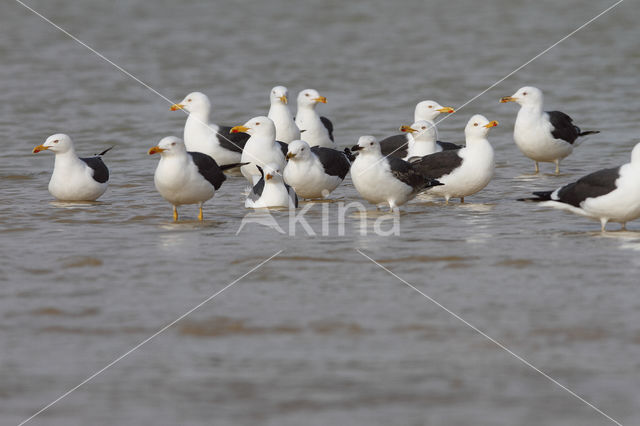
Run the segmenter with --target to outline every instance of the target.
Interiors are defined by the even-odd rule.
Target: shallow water
[[[607,424],[611,422],[364,257],[359,250],[625,425],[640,420],[640,297],[638,293],[640,223],[629,223],[629,231],[600,234],[598,222],[514,201],[536,190],[553,188],[590,171],[627,162],[637,136],[638,7],[627,1],[438,125],[441,139],[460,143],[465,122],[476,112],[501,122],[489,135],[496,152],[496,176],[487,188],[461,205],[421,199],[406,205],[399,219],[399,235],[378,235],[375,226],[389,232],[393,223],[370,206],[365,215],[352,208],[341,220],[340,203],[360,201],[349,179],[333,194],[337,201],[312,205],[305,217],[315,237],[299,224],[292,233],[287,212],[245,214],[242,178],[231,177],[205,208],[205,221],[199,224],[195,206],[181,208],[182,222],[172,223],[170,206],[154,191],[152,175],[158,159],[145,154],[162,136],[182,133],[185,115],[170,111],[168,103],[11,0],[0,4],[0,78],[3,96],[0,123],[4,141],[0,156],[0,416],[3,424],[16,424],[281,250],[277,256],[28,423],[52,425],[174,424],[349,425],[548,425]],[[433,3],[407,0],[392,2],[285,1],[145,2],[136,0],[67,2],[37,0],[28,4],[175,102],[194,89],[212,97],[214,121],[231,126],[266,113],[269,88],[285,83],[293,94],[314,86],[330,101],[319,109],[333,119],[338,145],[351,146],[361,134],[388,135],[411,120],[415,103],[427,97],[456,108],[612,4],[603,1],[529,2],[518,5],[502,0]],[[540,175],[532,176],[533,164],[519,153],[510,136],[517,107],[497,101],[527,83],[544,89],[547,108],[567,111],[583,129],[600,129],[563,162],[561,177],[552,176],[553,165],[544,164]],[[54,203],[46,189],[54,158],[47,153],[32,155],[30,149],[58,130],[71,134],[80,153],[91,154],[114,144],[106,159],[112,174],[110,190],[95,204]]]

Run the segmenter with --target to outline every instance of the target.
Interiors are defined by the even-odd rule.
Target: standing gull
[[[199,204],[198,220],[203,221],[203,203],[213,197],[215,192],[226,179],[223,170],[239,166],[235,163],[219,167],[214,159],[207,155],[199,152],[188,152],[183,142],[177,137],[170,136],[164,138],[155,146],[149,149],[148,154],[160,153],[161,157],[154,175],[154,181],[156,188],[163,198],[173,205],[173,217],[174,221],[178,220],[177,206],[188,204]]]
[[[275,139],[276,130],[273,121],[267,117],[261,116],[257,116],[247,121],[244,125],[236,126],[231,129],[231,133],[243,132],[250,135],[242,152],[241,162],[246,164],[241,167],[241,173],[253,186],[262,175],[257,166],[263,167],[267,164],[274,163],[278,168],[283,169],[286,162],[282,147]]]
[[[264,168],[258,167],[262,177],[253,187],[249,193],[245,202],[245,207],[250,208],[298,208],[298,199],[296,194],[292,187],[284,183],[282,176],[282,170],[277,164],[269,163]]]
[[[622,230],[626,229],[626,222],[636,219],[640,217],[640,142],[632,150],[630,162],[619,167],[600,170],[585,176],[574,182],[561,187],[553,191],[534,192],[537,198],[522,200],[542,202],[541,205],[557,208],[600,221],[602,233],[606,230],[606,225],[609,221],[622,223]]]
[[[240,162],[242,150],[249,137],[245,134],[231,133],[231,128],[226,126],[219,126],[209,121],[211,106],[209,99],[206,95],[200,92],[191,92],[181,102],[172,106],[171,111],[184,110],[189,113],[184,129],[184,143],[188,151],[203,153],[213,158],[218,164],[223,165]]]
[[[76,153],[71,138],[65,134],[54,134],[46,139],[45,143],[34,147],[32,152],[36,153],[46,150],[52,151],[55,155],[54,169],[48,187],[49,192],[57,199],[61,201],[95,201],[105,192],[108,186],[109,172],[101,157],[112,148],[107,149],[93,157],[79,158]]]
[[[409,163],[398,158],[392,157],[384,157],[381,152],[379,144],[373,136],[361,136],[357,144],[350,149],[357,151],[358,155],[351,167],[351,178],[356,189],[362,197],[371,203],[376,205],[384,203],[388,204],[391,210],[406,203],[424,189],[442,184],[434,179],[426,178]]]
[[[300,132],[294,120],[288,105],[288,91],[286,87],[282,86],[275,86],[270,93],[270,108],[267,116],[273,121],[276,129],[276,139],[287,144],[295,140],[300,139]]]
[[[539,172],[539,162],[554,162],[556,166],[555,173],[559,174],[561,160],[568,156],[579,143],[575,141],[578,137],[598,133],[599,131],[583,131],[573,124],[573,120],[565,113],[558,111],[543,111],[543,95],[541,90],[534,87],[527,86],[519,89],[514,95],[501,98],[500,103],[515,102],[521,106],[516,119],[514,129],[514,141],[523,154],[535,162],[535,173]]]
[[[292,186],[297,194],[302,198],[311,199],[325,198],[343,181],[350,168],[350,163],[345,154],[334,149],[316,146],[311,148],[303,139],[289,143],[287,157],[288,161],[284,169],[283,176],[286,183]]]
[[[306,89],[299,93],[297,99],[297,113],[295,121],[301,133],[301,137],[311,146],[319,146],[331,148],[335,147],[333,135],[333,125],[328,118],[319,116],[315,108],[318,103],[327,103],[326,97],[322,96],[314,89]]]
[[[407,151],[408,147],[412,141],[412,136],[406,133],[391,136],[382,140],[380,144],[383,155],[401,158],[407,157]],[[445,107],[434,101],[430,100],[426,100],[418,103],[415,108],[414,115],[414,122],[423,120],[428,122],[435,127],[435,119],[442,113],[452,113],[456,111],[450,107]],[[436,141],[436,152],[444,150],[457,149],[461,147],[453,143]],[[437,129],[435,136],[437,141]]]
[[[494,172],[494,151],[487,138],[490,128],[497,126],[499,122],[495,121],[490,122],[484,116],[477,114],[470,119],[465,128],[466,147],[456,150],[443,151],[426,156],[412,162],[413,167],[428,178],[436,179],[443,184],[431,189],[426,193],[432,195],[443,196],[448,204],[450,198],[459,198],[462,204],[465,197],[474,194],[484,188],[490,181]]]

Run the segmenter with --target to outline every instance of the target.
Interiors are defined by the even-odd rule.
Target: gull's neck
[[[285,115],[283,116],[291,117],[291,113],[288,107],[288,106],[281,102],[275,102],[271,104],[270,109],[268,114],[268,118],[274,119],[272,117],[280,115]]]
[[[303,105],[298,107],[298,110],[296,119],[301,118],[303,118],[318,117],[317,113],[315,109],[315,104],[311,104],[313,105]]]
[[[80,160],[72,146],[68,151],[60,153],[55,153],[55,157],[54,166],[60,166],[64,167],[75,164],[86,164],[81,160]]]
[[[275,130],[267,130],[269,131],[264,131],[258,134],[251,135],[247,143],[251,142],[254,143],[269,145],[275,145],[276,141]]]
[[[188,143],[187,140],[193,137],[198,137],[204,133],[208,134],[218,132],[218,126],[209,122],[210,108],[204,107],[203,108],[190,112],[185,124],[184,135],[185,143]]]
[[[478,136],[474,135],[469,137],[469,136],[465,138],[465,147],[468,148],[472,148],[490,146],[490,144],[486,136]]]
[[[436,139],[417,139],[413,137],[413,141],[410,140],[407,152],[409,157],[418,156],[423,156],[428,155],[437,151],[436,143]]]
[[[543,109],[542,102],[538,102],[540,103],[533,103],[529,104],[521,105],[520,111],[518,112],[518,116],[522,115],[525,116],[541,116],[543,112]]]

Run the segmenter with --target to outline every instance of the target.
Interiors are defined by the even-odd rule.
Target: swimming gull
[[[82,158],[78,157],[75,151],[73,142],[67,134],[55,134],[48,137],[44,143],[33,148],[32,152],[36,153],[46,150],[51,151],[55,154],[54,169],[48,187],[49,192],[57,199],[63,201],[95,201],[105,192],[108,186],[109,172],[101,157],[109,151],[111,147],[92,157]]]

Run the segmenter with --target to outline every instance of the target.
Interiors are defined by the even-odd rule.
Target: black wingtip
[[[533,192],[533,195],[537,196],[536,197],[522,198],[517,199],[517,201],[530,202],[538,202],[547,201],[551,200],[551,196],[553,192],[554,191],[541,191],[537,192]]]
[[[104,155],[115,147],[115,146],[116,145],[112,146],[106,149],[98,154],[95,155],[97,156],[102,156]]]
[[[250,164],[249,162],[244,162],[246,163],[233,163],[220,166],[220,168],[223,172],[224,171],[238,167],[239,167]]]
[[[435,179],[427,179],[427,186],[428,188],[436,186],[440,186],[445,185],[439,181]]]
[[[601,132],[597,130],[593,130],[591,131],[587,131],[581,132],[580,131],[579,136],[585,136],[593,134],[597,134]]]
[[[343,151],[349,162],[351,162],[355,161],[356,157],[356,155],[354,155],[348,147],[343,149],[345,150]]]

